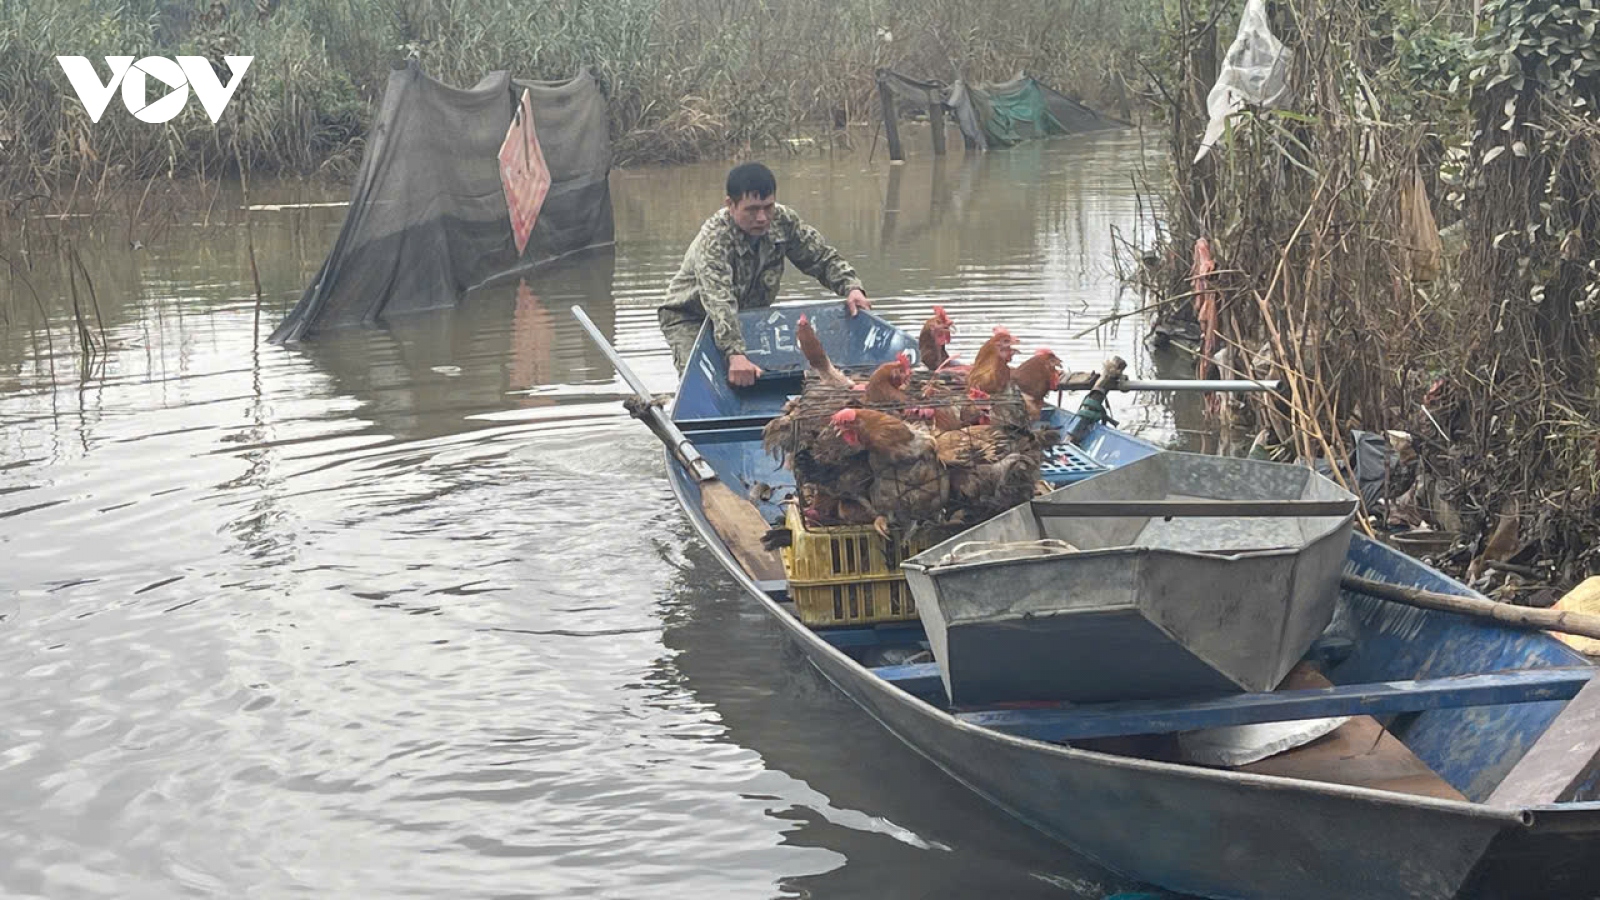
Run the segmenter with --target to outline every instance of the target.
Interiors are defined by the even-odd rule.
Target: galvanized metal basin
[[[1166,451],[1035,499],[921,553],[902,564],[952,703],[962,705],[1025,700],[1099,702],[1274,689],[1332,618],[1357,499],[1332,481],[1302,466]]]

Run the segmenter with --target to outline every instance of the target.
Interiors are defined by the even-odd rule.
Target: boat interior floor
[[[1466,797],[1428,766],[1372,716],[1353,716],[1337,729],[1306,744],[1273,755],[1256,762],[1227,768],[1233,771],[1376,789],[1427,797],[1465,801]],[[1176,735],[1166,734],[1108,738],[1072,742],[1080,749],[1149,760],[1194,765],[1180,751]],[[1328,687],[1332,684],[1310,665],[1298,665],[1283,682],[1282,689],[1296,690]]]
[[[1437,774],[1371,716],[1355,716],[1335,731],[1311,743],[1235,769],[1243,772],[1370,788],[1408,794],[1461,801],[1468,799]]]
[[[1419,796],[1464,801],[1468,798],[1432,769],[1373,716],[1356,715],[1331,732],[1306,744],[1230,770],[1389,791]],[[1141,735],[1073,741],[1073,747],[1134,758],[1193,765],[1181,752],[1175,734]],[[916,640],[921,630],[913,627],[887,638],[892,643],[862,646],[852,653],[871,665],[898,664],[927,658],[926,641]],[[1285,679],[1279,689],[1294,690],[1331,687],[1332,683],[1312,664],[1303,661]]]
[[[1372,716],[1354,716],[1333,732],[1307,744],[1240,767],[1236,771],[1377,789],[1436,798],[1465,801],[1466,797],[1436,773]],[[1305,689],[1331,687],[1331,683],[1313,668],[1301,664],[1284,680],[1284,689]]]

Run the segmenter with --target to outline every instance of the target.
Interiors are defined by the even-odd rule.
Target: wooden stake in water
[[[241,181],[242,201],[247,238],[247,249],[255,295],[253,343],[260,344],[260,319],[263,302],[263,294],[253,241],[253,230],[251,218],[247,168],[244,162],[240,145],[240,138],[244,130],[246,119],[245,110],[248,105],[250,84],[247,80],[241,86],[239,102],[234,105],[237,111],[236,127],[233,137],[233,149]]]

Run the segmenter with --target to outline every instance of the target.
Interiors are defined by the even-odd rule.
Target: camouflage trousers
[[[658,314],[658,320],[663,334],[672,353],[674,366],[681,377],[688,362],[690,354],[702,327],[704,319],[683,319],[675,312],[660,310]]]

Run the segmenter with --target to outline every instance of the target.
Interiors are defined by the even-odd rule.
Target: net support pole
[[[943,105],[936,90],[928,90],[927,106],[932,137],[933,152],[937,156],[942,156],[946,153],[945,128]]]
[[[885,135],[891,161],[899,162],[904,160],[904,155],[896,122],[894,102],[891,89],[881,76],[877,82],[884,124]]]

